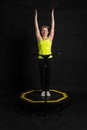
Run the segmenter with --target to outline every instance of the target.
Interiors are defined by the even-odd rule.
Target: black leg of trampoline
[[[60,104],[59,107],[59,115],[62,116],[62,104]]]

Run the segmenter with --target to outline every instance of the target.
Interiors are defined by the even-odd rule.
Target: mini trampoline
[[[62,110],[71,104],[71,94],[67,92],[65,92],[60,90],[52,89],[49,90],[51,94],[51,97],[48,97],[44,96],[46,97],[41,97],[41,90],[39,89],[35,89],[37,90],[31,89],[33,90],[29,90],[20,94],[20,98],[23,104],[24,101],[28,106],[29,104],[29,110],[41,111],[41,110],[46,113],[49,113],[50,111],[50,109],[52,113],[52,110],[56,110],[56,112],[58,112],[61,116],[62,114]]]

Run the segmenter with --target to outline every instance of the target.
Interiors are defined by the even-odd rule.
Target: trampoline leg
[[[59,109],[59,115],[62,116],[62,104],[60,104]]]

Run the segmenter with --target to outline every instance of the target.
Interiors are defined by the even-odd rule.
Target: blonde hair
[[[41,31],[44,27],[45,28],[49,29],[49,26],[45,25],[42,25],[41,27]]]

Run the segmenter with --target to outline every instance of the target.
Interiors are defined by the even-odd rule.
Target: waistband
[[[48,59],[53,58],[53,55],[52,54],[44,55],[38,54],[38,59]]]

